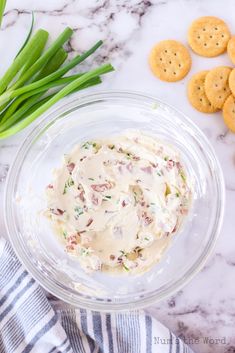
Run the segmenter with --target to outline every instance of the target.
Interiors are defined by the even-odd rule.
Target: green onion
[[[44,77],[44,76],[48,75],[54,71],[55,70],[59,68],[66,59],[67,57],[67,53],[63,50],[65,49],[60,48],[55,55],[55,57],[49,61],[45,68],[40,72],[38,76]],[[6,121],[15,111],[18,107],[24,100],[37,93],[41,92],[45,92],[47,90],[46,86],[45,88],[44,86],[42,90],[36,90],[29,92],[28,92],[14,100],[13,102],[6,111],[4,111],[0,124],[0,128],[2,123]],[[65,81],[65,82],[61,84],[64,84],[72,81]],[[49,89],[50,88],[54,87],[54,86],[47,88]],[[54,85],[57,86],[57,84]]]
[[[62,45],[71,37],[73,32],[71,28],[67,27],[52,44],[41,56],[31,67],[28,71],[23,74],[10,88],[11,88],[11,90],[15,89],[21,86],[29,79],[39,70],[46,65],[48,61],[52,58]],[[22,53],[27,46],[26,44],[26,46],[21,53]],[[36,46],[38,45],[37,43]],[[16,59],[17,60],[18,56]]]
[[[72,82],[77,78],[81,76],[81,74],[77,74],[79,75],[75,75],[59,79],[51,82],[46,85],[34,90],[30,92],[25,92],[27,93],[23,94],[13,101],[13,102],[7,110],[4,115],[0,124],[0,127],[3,122],[5,122],[8,118],[12,117],[11,116],[21,103],[28,98],[42,92],[44,93],[50,89],[59,86],[67,84]]]
[[[95,142],[90,141],[86,141],[81,147],[85,149],[89,149],[91,146],[95,148],[97,145]]]
[[[186,178],[185,174],[181,171],[180,170],[180,175],[183,181],[186,182]]]
[[[114,70],[111,64],[103,65],[88,72],[80,73],[71,76],[63,77],[67,72],[83,61],[98,49],[101,45],[103,41],[99,41],[87,51],[82,54],[75,57],[63,66],[62,65],[66,60],[68,55],[63,48],[63,44],[71,37],[73,31],[67,27],[53,43],[50,47],[43,52],[45,46],[48,38],[48,32],[39,29],[31,38],[34,22],[34,16],[32,13],[32,19],[30,28],[26,39],[13,62],[0,80],[0,139],[10,136],[20,131],[25,128],[54,104],[64,97],[72,93],[91,86],[101,83],[100,75],[107,73]],[[95,142],[92,147],[96,147]],[[65,189],[70,185],[66,185]],[[49,92],[53,89],[52,93]],[[12,83],[15,78],[16,80]]]
[[[127,271],[131,270],[123,263],[122,265],[125,270]]]
[[[21,71],[20,76],[21,78],[24,74],[34,63],[41,55],[45,47],[46,43],[46,41],[44,42],[40,41],[42,42],[39,42],[37,48],[36,46],[35,51],[32,56],[29,57]]]
[[[72,92],[76,89],[80,87],[89,80],[97,76],[113,71],[114,69],[111,64],[106,64],[101,66],[86,73],[65,87],[57,93],[54,96],[26,118],[10,128],[1,133],[0,134],[0,139],[5,138],[14,134],[20,131],[26,127],[34,121],[38,117],[47,110],[53,105],[61,99]]]
[[[58,69],[64,63],[68,56],[68,54],[63,48],[59,48],[59,49],[55,54],[47,63],[38,74],[33,81],[37,81],[49,75]]]
[[[8,69],[0,80],[0,94],[3,93],[9,84],[16,75],[22,68],[22,67],[29,58],[33,56],[35,52],[35,49],[41,42],[44,43],[47,41],[48,37],[48,32],[45,31],[40,29],[35,34],[29,41],[27,44]]]
[[[95,51],[102,43],[102,41],[99,41],[90,49],[86,52],[80,56],[78,56],[73,59],[67,64],[65,66],[44,78],[40,80],[22,87],[17,89],[18,90],[13,90],[5,92],[4,94],[0,96],[0,104],[3,104],[11,99],[15,98],[19,95],[27,92],[42,86],[62,76],[66,73],[72,68],[83,61]]]
[[[38,91],[40,92],[35,92],[34,95],[30,94],[30,97],[29,92],[22,96],[18,98],[22,97],[22,101],[25,100],[24,104],[13,114],[10,114],[9,109],[14,105],[14,101],[7,112],[8,113],[7,118],[6,120],[0,122],[0,133],[9,128],[16,123],[23,117],[25,117],[25,113],[29,114],[29,110],[35,106],[38,103],[37,107],[30,112],[31,113],[37,109],[55,95],[55,94],[52,95],[48,97],[46,97],[42,100],[38,102],[38,99],[42,97],[46,92],[47,91],[41,91],[43,92]],[[101,83],[101,81],[99,77],[95,77],[87,82],[81,86],[78,90],[82,89]],[[72,83],[71,77],[74,77],[72,76],[59,80],[63,80],[69,82],[69,78]],[[28,94],[28,98],[26,101],[26,94],[27,96]],[[82,76],[80,75],[73,75],[76,76]]]
[[[91,79],[72,92],[73,93],[84,89],[101,83],[102,82],[100,78],[101,77],[96,77],[92,79]],[[43,104],[53,97],[57,92],[55,93],[45,97],[40,100],[31,108],[27,112],[27,116],[36,110]]]
[[[166,185],[165,196],[169,196],[167,195],[171,194],[171,190],[169,185],[166,183]]]
[[[3,16],[6,4],[6,0],[0,0],[0,27],[1,25]]]
[[[34,24],[34,14],[32,11],[31,23],[29,31],[27,36],[23,44],[18,52],[16,56],[17,57],[24,48],[28,42],[31,36]]]
[[[65,183],[64,187],[63,194],[66,194],[68,188],[74,185],[74,180],[71,178],[69,178]]]
[[[76,206],[74,209],[74,210],[78,215],[82,215],[84,212],[82,207]]]
[[[10,127],[19,120],[20,117],[30,108],[37,102],[38,98],[40,98],[42,94],[40,93],[30,97],[25,104],[24,104],[17,110],[15,114],[10,115],[6,121],[0,123],[0,132],[2,132]]]
[[[36,110],[42,105],[45,103],[55,95],[56,94],[52,94],[47,96],[46,97],[39,100],[27,111],[27,116],[34,112]]]

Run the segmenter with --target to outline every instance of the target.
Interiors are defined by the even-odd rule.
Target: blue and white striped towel
[[[10,245],[4,239],[0,239],[0,353],[7,353],[85,353],[89,352],[98,353],[186,353],[192,352],[182,341],[178,339],[166,328],[150,316],[141,311],[108,314],[76,309],[52,297],[47,298],[44,292],[18,261]]]

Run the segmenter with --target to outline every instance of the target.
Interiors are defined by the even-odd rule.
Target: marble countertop
[[[235,33],[235,25],[234,20],[235,0],[85,0],[51,0],[47,1],[25,0],[18,1],[8,0],[5,16],[0,34],[1,74],[10,62],[26,35],[30,22],[30,13],[33,9],[36,16],[36,28],[47,28],[54,37],[68,24],[76,31],[67,48],[72,54],[86,49],[99,38],[104,39],[105,44],[95,57],[94,64],[109,60],[115,65],[116,71],[111,78],[106,78],[102,86],[96,87],[96,91],[106,89],[128,89],[149,93],[173,105],[189,116],[203,131],[211,142],[221,163],[225,178],[227,199],[224,223],[221,234],[214,252],[204,268],[190,283],[174,296],[150,308],[150,312],[177,334],[183,336],[196,352],[209,353],[235,352],[235,225],[234,221],[235,203],[235,135],[227,131],[220,114],[204,115],[194,110],[186,99],[186,85],[189,77],[192,73],[219,65],[231,65],[226,54],[212,59],[203,58],[192,54],[193,63],[190,75],[178,83],[170,84],[161,82],[154,77],[148,68],[147,57],[152,45],[161,39],[176,39],[186,44],[186,35],[187,29],[194,18],[205,15],[214,15],[223,18],[228,24],[232,32]],[[16,136],[0,142],[0,233],[5,234],[2,203],[6,176],[15,154],[27,131],[24,131]]]

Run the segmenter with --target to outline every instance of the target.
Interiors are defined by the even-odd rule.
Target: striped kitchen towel
[[[98,353],[186,353],[193,352],[181,340],[177,338],[164,326],[143,311],[133,311],[122,313],[115,313],[109,314],[76,309],[51,296],[47,298],[43,290],[25,270],[16,257],[11,247],[7,241],[0,239],[0,353],[85,353],[89,352]]]

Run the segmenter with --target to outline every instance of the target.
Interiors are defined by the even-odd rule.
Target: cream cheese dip
[[[192,187],[178,153],[173,147],[157,139],[133,130],[127,130],[123,134],[84,142],[74,147],[70,154],[65,155],[62,166],[54,172],[54,181],[46,187],[48,208],[46,214],[51,220],[56,231],[61,237],[66,251],[77,258],[82,268],[88,271],[104,271],[135,274],[145,272],[159,261],[187,214],[190,206]]]

